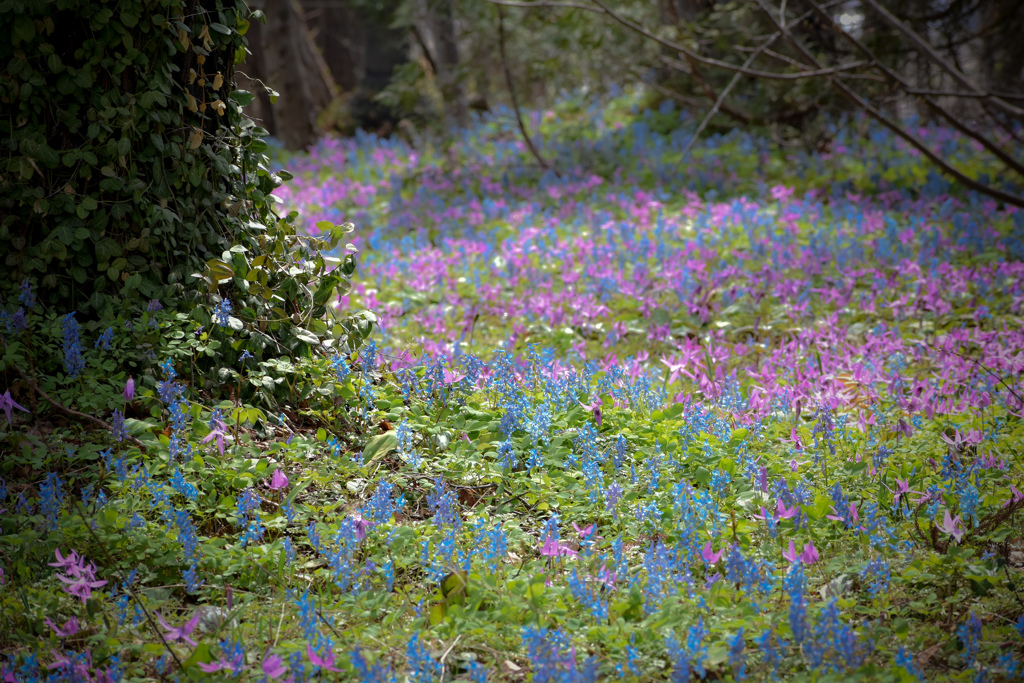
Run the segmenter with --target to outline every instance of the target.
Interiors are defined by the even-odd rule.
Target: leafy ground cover
[[[0,620],[3,680],[273,679],[540,681],[742,679],[1000,680],[1024,677],[1021,424],[1024,360],[1024,213],[956,194],[899,143],[857,121],[839,125],[830,151],[781,153],[768,141],[739,134],[711,139],[680,165],[687,134],[669,108],[638,114],[625,97],[605,109],[566,103],[531,120],[561,175],[537,171],[505,113],[481,122],[447,147],[364,138],[324,141],[307,155],[286,160],[295,178],[276,193],[311,235],[350,220],[361,268],[354,289],[336,305],[376,311],[380,333],[358,352],[263,362],[243,354],[222,372],[238,389],[219,403],[204,393],[193,362],[237,341],[226,311],[201,322],[153,309],[131,329],[145,329],[162,371],[129,378],[119,361],[134,332],[91,338],[73,322],[32,313],[31,291],[23,293],[22,318],[6,317],[5,351],[36,338],[61,344],[69,376],[61,400],[112,411],[110,432],[85,431],[8,392],[4,397]],[[946,130],[925,128],[921,132],[977,175],[986,172],[974,149]]]

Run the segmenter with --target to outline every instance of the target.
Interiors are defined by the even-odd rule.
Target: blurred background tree
[[[307,41],[315,46],[342,93],[318,98],[311,92],[303,114],[319,121],[318,132],[332,128],[348,134],[359,127],[383,134],[430,129],[442,132],[467,122],[472,112],[515,102],[529,108],[546,107],[569,93],[585,101],[643,83],[649,107],[670,99],[704,119],[698,129],[722,133],[738,126],[762,128],[779,144],[829,149],[831,137],[829,122],[852,111],[863,110],[929,154],[946,174],[967,182],[935,152],[924,149],[906,124],[910,119],[953,126],[985,146],[1019,180],[1024,180],[1024,169],[1010,148],[1024,141],[1024,40],[1024,0],[522,0],[259,0],[266,3],[293,3],[295,17],[304,17]],[[286,69],[275,75],[254,67],[273,89],[287,87]],[[287,139],[279,123],[264,116],[269,129],[294,148],[307,143]],[[252,46],[254,65],[272,48],[265,40]],[[297,35],[279,29],[270,42]]]

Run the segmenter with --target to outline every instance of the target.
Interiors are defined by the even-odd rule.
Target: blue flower
[[[729,647],[729,660],[732,670],[734,678],[738,681],[743,680],[746,676],[746,657],[744,653],[745,645],[744,630],[742,626],[734,636],[727,638],[727,642]]]
[[[113,327],[108,327],[98,338],[94,345],[94,348],[100,348],[103,350],[110,350],[113,341],[114,335]]]
[[[213,317],[215,323],[221,327],[227,327],[229,324],[229,319],[233,309],[231,301],[227,299],[221,299],[214,310]]]
[[[29,279],[25,278],[20,287],[19,302],[26,308],[31,309],[35,307],[36,303],[36,298]]]
[[[63,341],[64,363],[65,370],[71,378],[77,378],[85,368],[85,363],[82,353],[80,337],[80,327],[75,317],[76,313],[72,312],[65,316],[62,323]]]
[[[40,513],[45,517],[47,530],[55,530],[58,526],[58,518],[64,500],[63,483],[57,473],[49,473],[45,481],[40,487]]]
[[[128,438],[128,431],[125,422],[124,414],[119,409],[115,409],[113,415],[111,423],[111,432],[113,437],[116,442],[122,442]]]
[[[189,568],[183,571],[183,578],[185,582],[187,593],[197,593],[201,587],[205,582],[198,577],[197,570],[197,563],[192,563]]]
[[[409,643],[406,650],[410,679],[418,683],[429,683],[442,676],[443,672],[443,665],[432,658],[427,649],[419,639],[419,633],[415,633]]]

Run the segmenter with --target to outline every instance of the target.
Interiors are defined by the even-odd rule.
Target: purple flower
[[[952,535],[958,543],[966,531],[958,514],[955,518],[951,516],[949,510],[946,508],[943,522],[939,529]]]
[[[547,537],[542,545],[540,553],[543,556],[555,557],[564,556],[577,556],[577,552],[566,545],[562,544],[559,540],[551,537]]]
[[[58,562],[48,563],[48,566],[54,567],[67,572],[70,572],[72,567],[78,568],[80,559],[76,551],[70,551],[66,557],[62,556],[61,552],[59,548],[54,551]]]
[[[446,386],[459,382],[466,377],[466,375],[457,371],[453,371],[445,368],[443,372],[443,384]]]
[[[720,550],[716,553],[713,549],[712,544],[709,540],[702,550],[702,557],[709,565],[717,563],[720,559],[724,551],[725,550]]]
[[[208,435],[201,440],[201,443],[205,444],[212,440],[216,439],[216,445],[221,456],[224,456],[225,444],[225,439],[227,427],[223,421],[215,419],[213,427]]]
[[[269,485],[264,479],[264,484],[268,486],[269,489],[273,491],[278,491],[287,487],[289,483],[289,479],[288,478],[281,469],[276,469],[273,474]]]
[[[800,557],[801,561],[807,564],[812,564],[818,561],[820,557],[818,552],[812,542],[805,545]]]
[[[602,423],[602,409],[603,403],[601,399],[597,398],[590,405],[580,402],[580,406],[582,407],[588,412],[592,413],[595,421],[598,427],[601,427]]]
[[[172,642],[177,641],[181,641],[186,643],[193,647],[197,647],[197,643],[190,638],[190,636],[197,626],[201,614],[197,611],[190,620],[186,622],[179,627],[173,627],[168,624],[159,612],[157,612],[157,617],[161,625],[167,632],[165,638]]]
[[[44,621],[54,632],[58,637],[65,638],[75,635],[79,630],[78,618],[72,617],[61,627],[57,627],[49,618],[44,619]]]
[[[799,556],[795,548],[794,542],[791,539],[789,542],[789,547],[788,551],[783,551],[783,557],[791,563],[795,563],[799,560]]]
[[[311,645],[307,644],[307,654],[312,664],[317,668],[340,673],[340,670],[335,665],[335,655],[333,651],[326,647],[323,657],[313,650]]]
[[[129,377],[126,383],[123,393],[125,400],[130,402],[134,398],[135,390],[135,382],[133,378]]]
[[[364,518],[361,514],[355,513],[352,517],[354,530],[357,540],[361,541],[365,539],[368,531],[372,527],[372,523]]]
[[[11,397],[9,388],[0,398],[0,407],[5,413],[8,423],[12,425],[12,409],[16,408],[24,412],[29,412],[29,411],[14,401]]]
[[[285,673],[286,668],[281,657],[275,654],[267,654],[263,660],[261,666],[264,675],[271,679],[277,679]]]
[[[70,595],[77,597],[81,600],[83,604],[91,597],[93,588],[98,588],[107,584],[107,580],[89,580],[89,577],[83,576],[75,578],[58,575],[57,578],[68,585],[64,586],[64,590]]]

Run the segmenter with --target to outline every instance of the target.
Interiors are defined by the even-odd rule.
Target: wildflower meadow
[[[889,133],[859,118],[835,120],[831,147],[815,152],[786,149],[748,132],[708,137],[681,158],[698,120],[668,105],[646,110],[628,93],[599,105],[571,97],[526,118],[552,168],[544,171],[527,151],[509,110],[492,111],[449,139],[325,138],[306,154],[277,153],[269,172],[288,180],[273,193],[289,230],[267,235],[267,253],[229,251],[204,274],[217,296],[191,315],[156,297],[142,313],[114,310],[104,326],[43,307],[30,281],[2,310],[0,368],[11,381],[0,401],[0,681],[531,681],[1018,680],[1024,678],[1024,381],[1024,212],[953,186]],[[974,145],[947,128],[919,126],[916,133],[975,176],[999,180]],[[301,325],[295,346],[265,358],[255,344],[276,316]],[[315,332],[340,324],[333,310],[360,313],[366,341],[323,345]],[[60,371],[30,392],[26,384],[45,353],[60,359]],[[349,274],[325,300],[303,276],[314,272]],[[265,279],[273,259],[291,279],[275,290]],[[264,318],[242,301],[242,293],[270,302]]]

